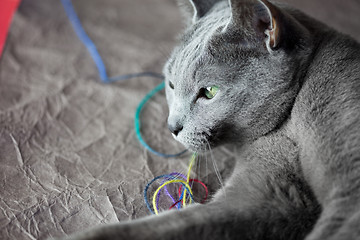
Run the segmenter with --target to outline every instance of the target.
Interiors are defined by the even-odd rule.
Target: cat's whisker
[[[201,160],[202,156],[200,155],[198,155],[197,166],[196,170],[197,174],[197,178],[201,180]]]
[[[209,180],[208,182],[208,164],[207,153],[207,149],[205,145],[204,147],[204,152],[203,156],[204,154],[205,164],[205,170],[206,182],[208,185]]]
[[[161,45],[159,46],[157,46],[155,50],[161,54],[161,56],[167,59],[170,58],[171,54],[171,52],[165,47]]]
[[[214,157],[213,154],[211,147],[207,139],[205,139],[209,149],[210,155],[213,165],[215,173],[219,181],[220,186],[222,191],[223,191],[225,197],[226,199],[226,193],[222,179],[219,169],[217,165]]]

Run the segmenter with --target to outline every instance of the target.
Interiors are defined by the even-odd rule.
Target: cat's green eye
[[[207,99],[210,99],[214,98],[217,93],[219,89],[219,87],[217,86],[210,86],[212,87],[208,87],[204,89],[204,94]]]

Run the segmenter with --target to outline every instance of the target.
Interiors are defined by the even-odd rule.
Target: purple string
[[[183,178],[184,179],[186,179],[186,176],[183,174],[177,172],[173,172],[169,174],[164,176],[165,179],[162,182],[162,184],[170,180],[177,179],[179,179],[179,176]],[[169,192],[169,191],[166,185],[164,188],[165,188],[166,195],[170,197],[174,205],[177,202]],[[162,191],[161,189],[157,195],[156,200],[156,204],[159,205],[159,201],[161,192]],[[181,208],[181,203],[179,203],[175,206],[179,209]],[[182,198],[178,199],[181,200],[181,199]]]
[[[152,214],[155,214],[151,207],[151,206],[147,197],[147,193],[149,188],[152,183],[161,178],[168,178],[170,180],[176,179],[177,178],[169,174],[166,175],[161,175],[156,177],[149,182],[146,186],[144,190],[144,200],[147,207]],[[186,189],[187,189],[190,193],[191,189],[187,187],[184,183],[179,183]],[[189,194],[189,195],[193,201],[194,200],[192,194]]]
[[[186,176],[183,174],[177,172],[173,172],[168,175],[175,176],[175,178],[178,178],[180,176],[184,179],[186,179]],[[165,188],[166,195],[170,197],[174,205],[177,202],[169,192],[167,186],[163,187]],[[181,204],[179,203],[175,206],[179,209],[181,208]],[[159,199],[159,195],[161,194],[158,194],[157,200]],[[163,183],[164,183],[168,180],[164,180]],[[171,180],[170,178],[169,180]],[[180,198],[179,200],[181,200]]]

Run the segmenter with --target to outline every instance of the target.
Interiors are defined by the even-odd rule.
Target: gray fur
[[[227,181],[224,189],[218,192],[208,204],[191,206],[180,211],[168,211],[157,216],[105,227],[75,236],[70,239],[304,239],[311,240],[360,239],[360,45],[350,38],[335,31],[300,12],[278,4],[272,5],[264,0],[231,0],[231,9],[227,1],[212,1],[214,7],[204,6],[206,10],[189,27],[164,68],[166,79],[166,92],[170,112],[168,120],[169,126],[179,129],[173,136],[192,151],[204,152],[208,146],[215,147],[229,142],[239,145],[239,157],[232,175]],[[199,95],[200,88],[219,85],[219,92],[210,100]],[[269,45],[269,32],[272,27],[272,16],[276,19],[279,29],[275,45]],[[200,8],[202,1],[198,1],[196,7]],[[170,87],[170,80],[175,89]]]

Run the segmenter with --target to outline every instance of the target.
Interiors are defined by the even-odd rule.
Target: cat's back
[[[282,8],[306,29],[310,39],[312,48],[307,58],[307,62],[302,70],[300,80],[302,85],[298,96],[295,102],[293,115],[303,115],[307,113],[308,121],[315,121],[323,111],[333,111],[338,113],[348,111],[352,112],[360,106],[360,43],[348,36],[335,30],[323,23],[295,9],[290,8],[283,4]]]
[[[321,122],[324,127],[333,129],[331,125],[344,126],[350,124],[350,120],[360,126],[360,44],[355,40],[348,36],[326,27],[322,28],[314,29],[313,37],[314,47],[308,59],[308,66],[304,71],[300,91],[294,105],[293,113],[293,117],[301,118],[306,122]]]
[[[314,48],[309,58],[308,67],[303,71],[302,85],[294,104],[290,119],[290,131],[295,137],[300,149],[300,159],[305,177],[312,186],[317,194],[318,199],[322,200],[328,190],[329,186],[315,176],[333,176],[334,172],[327,172],[322,163],[333,163],[336,168],[331,171],[344,171],[345,176],[349,174],[348,169],[356,159],[360,158],[360,63],[360,44],[350,37],[328,28],[315,31]]]
[[[308,32],[312,47],[312,51],[309,56],[307,68],[305,70],[302,81],[303,83],[314,84],[314,87],[326,84],[359,84],[359,81],[355,81],[360,78],[360,43],[349,36],[335,30],[323,23],[311,17],[296,9],[294,9],[284,4],[280,4],[280,6],[283,10],[303,26]]]
[[[360,110],[360,44],[350,37],[332,30],[317,35],[319,39],[315,40],[313,52],[310,56],[308,68],[304,71],[303,85],[299,94],[298,103],[307,105],[307,110],[311,112],[314,117],[318,117],[316,113],[320,113],[324,111],[335,112],[331,114],[334,118],[337,114],[343,114],[358,115],[356,110]],[[360,115],[359,120],[360,123]]]

